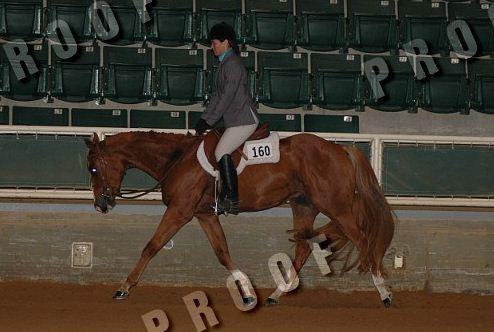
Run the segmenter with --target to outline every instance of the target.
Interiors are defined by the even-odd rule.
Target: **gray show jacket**
[[[247,73],[246,69],[241,60],[234,52],[230,52],[220,63],[217,74],[216,81],[216,93],[211,99],[205,110],[201,116],[209,125],[213,126],[223,118],[224,128],[255,124],[255,120],[251,112],[251,109],[259,120],[255,105],[251,99],[248,92]]]

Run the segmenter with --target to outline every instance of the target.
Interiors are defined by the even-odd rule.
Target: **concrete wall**
[[[77,283],[122,282],[136,262],[142,249],[153,233],[160,220],[156,207],[148,207],[153,213],[145,213],[145,206],[137,210],[139,214],[115,211],[105,216],[92,212],[51,211],[42,207],[38,210],[0,210],[0,280],[33,279]],[[481,218],[472,217],[460,218],[453,213],[451,218],[438,217],[424,218],[417,213],[412,220],[405,215],[398,221],[394,240],[385,260],[389,272],[389,285],[400,290],[466,291],[494,292],[494,218],[491,213]],[[286,210],[283,216],[275,216],[255,214],[225,218],[221,221],[228,239],[232,256],[238,267],[250,277],[254,285],[261,288],[275,286],[267,265],[269,257],[280,252],[287,252],[293,259],[293,247],[285,230],[291,228],[291,221]],[[224,286],[228,273],[218,262],[197,222],[193,220],[175,236],[173,249],[163,250],[152,261],[145,273],[142,282],[170,285]],[[312,256],[301,274],[303,287],[322,287],[347,291],[361,289],[371,289],[370,275],[362,276],[353,271],[343,276],[322,276]],[[94,266],[90,269],[71,269],[71,242],[94,242]],[[405,258],[405,269],[395,271],[392,266],[394,254],[403,254]],[[327,219],[321,218],[316,224],[323,224]]]

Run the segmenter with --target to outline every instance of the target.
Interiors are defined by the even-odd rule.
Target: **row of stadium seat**
[[[98,109],[33,107],[17,106],[12,106],[12,115],[9,114],[9,107],[4,106],[0,108],[0,125],[56,126],[97,127],[148,128],[161,129],[193,129],[203,112],[184,111],[107,109]],[[328,115],[306,114],[272,114],[260,113],[261,121],[269,123],[272,130],[280,131],[299,132],[303,130],[309,132],[334,132],[359,133],[359,116]],[[185,124],[188,116],[188,126]],[[13,118],[10,124],[9,117]]]
[[[419,107],[436,113],[468,112],[470,108],[486,113],[494,113],[494,96],[489,92],[494,90],[494,59],[469,59],[467,63],[461,59],[438,57],[433,59],[438,71],[422,80],[417,79],[412,68],[423,68],[424,57],[385,56],[371,55],[274,52],[251,52],[242,52],[241,56],[248,71],[249,89],[252,98],[269,107],[287,109],[313,105],[332,110],[356,109],[361,111],[365,105],[381,111],[415,111]],[[209,96],[215,93],[215,78],[218,62],[209,50],[205,66],[203,49],[142,48],[109,46],[103,48],[103,62],[100,61],[100,48],[96,46],[78,46],[78,52],[75,57],[66,60],[58,57],[56,52],[51,52],[51,63],[48,63],[48,47],[41,44],[27,46],[40,69],[34,74],[18,81],[16,73],[24,65],[18,61],[11,64],[6,57],[5,50],[0,47],[0,95],[19,101],[37,100],[44,97],[55,98],[70,102],[79,102],[108,99],[119,103],[132,104],[157,100],[174,105],[189,105],[208,100]],[[381,83],[385,97],[380,98],[376,93],[378,75],[368,77],[364,75],[366,64],[377,58],[383,58],[390,72]]]
[[[467,22],[478,45],[477,55],[488,55],[494,53],[494,27],[488,15],[489,3],[482,3],[432,2],[428,0],[399,0],[395,9],[395,0],[245,0],[245,14],[242,14],[242,0],[195,0],[195,8],[193,0],[155,0],[146,7],[150,15],[150,21],[143,25],[132,0],[105,0],[110,6],[119,27],[119,34],[107,43],[118,44],[129,44],[146,40],[162,46],[178,46],[197,42],[207,44],[209,28],[216,23],[226,21],[235,28],[240,43],[263,49],[280,49],[297,45],[314,51],[330,51],[349,47],[366,53],[394,52],[413,39],[424,39],[429,47],[429,54],[441,54],[447,56],[452,48],[447,36],[446,28],[449,22],[460,19]],[[69,24],[77,42],[89,41],[97,38],[90,19],[99,15],[86,9],[91,8],[92,0],[48,0],[44,10],[42,0],[0,0],[0,37],[9,40],[17,39],[30,40],[53,35],[56,29],[47,29],[48,24],[58,19],[64,20]]]

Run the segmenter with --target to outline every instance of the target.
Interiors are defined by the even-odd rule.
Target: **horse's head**
[[[87,161],[88,170],[91,175],[91,182],[94,195],[94,206],[96,210],[102,213],[106,213],[116,205],[115,198],[120,191],[120,186],[126,169],[124,161],[117,154],[109,153],[105,141],[100,141],[96,133],[95,133],[92,140],[85,138],[85,142],[88,148]]]

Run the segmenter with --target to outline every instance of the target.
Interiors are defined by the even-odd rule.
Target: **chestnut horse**
[[[341,146],[311,134],[299,134],[280,140],[280,161],[274,164],[249,165],[239,176],[239,206],[241,212],[262,211],[288,202],[293,212],[293,229],[296,246],[293,267],[297,274],[311,253],[310,238],[324,233],[334,255],[328,258],[333,259],[348,245],[354,245],[358,250],[357,266],[360,272],[371,272],[373,282],[387,308],[391,303],[391,294],[384,286],[383,257],[392,239],[394,231],[393,214],[381,190],[369,161],[358,149]],[[130,289],[136,285],[150,260],[176,233],[180,228],[196,217],[207,236],[219,261],[232,273],[236,268],[230,256],[226,239],[218,217],[214,215],[211,206],[214,201],[214,178],[202,169],[196,157],[197,149],[204,137],[191,135],[149,132],[127,132],[108,137],[101,141],[95,133],[92,141],[86,138],[86,144],[89,149],[87,159],[93,188],[95,209],[106,214],[115,204],[115,198],[120,192],[121,182],[128,168],[138,168],[160,182],[163,201],[167,208],[156,231],[143,250],[140,259],[114,297],[119,299],[128,297]],[[332,220],[323,227],[313,230],[315,218],[320,212]],[[276,292],[268,299],[268,303],[277,303],[281,292]]]

